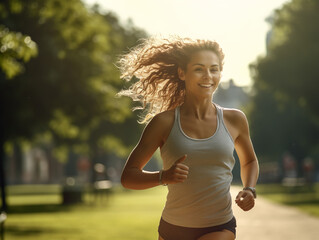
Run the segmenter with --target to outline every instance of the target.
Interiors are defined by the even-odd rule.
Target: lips
[[[210,88],[214,86],[214,84],[212,83],[203,83],[198,85],[201,87],[206,88]]]

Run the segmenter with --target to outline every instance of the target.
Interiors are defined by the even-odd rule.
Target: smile
[[[210,88],[214,86],[214,84],[199,84],[200,87],[206,88]]]

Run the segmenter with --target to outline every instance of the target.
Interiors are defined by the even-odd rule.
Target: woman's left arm
[[[239,158],[241,171],[241,177],[244,188],[250,187],[254,189],[256,185],[258,179],[259,173],[259,167],[258,162],[253,146],[250,136],[248,122],[246,117],[244,113],[236,110],[236,119],[235,123],[238,134],[235,140],[235,149]],[[245,211],[247,211],[253,208],[255,203],[254,195],[252,190],[243,190],[239,192],[237,196],[235,202],[236,200],[237,205]]]

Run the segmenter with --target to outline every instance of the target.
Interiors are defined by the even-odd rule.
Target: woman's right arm
[[[162,144],[163,140],[163,126],[161,126],[162,118],[158,115],[153,118],[145,128],[140,139],[138,143],[129,156],[122,173],[121,182],[124,187],[130,189],[145,189],[157,186],[159,185],[159,171],[154,172],[150,172],[142,170],[157,149]]]
[[[121,181],[122,185],[126,188],[140,190],[154,187],[160,185],[159,178],[159,171],[154,172],[150,172],[143,170],[144,167],[151,158],[157,148],[163,145],[171,129],[174,119],[175,118],[162,113],[162,114],[155,116],[146,127],[143,132],[140,140],[131,153],[126,163],[122,174]],[[175,162],[175,164],[169,169],[163,172],[162,179],[162,183],[176,183],[185,181],[188,173],[188,167],[181,163],[185,158],[184,156]]]

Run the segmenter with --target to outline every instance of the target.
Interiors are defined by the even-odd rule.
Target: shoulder
[[[247,119],[245,113],[238,109],[232,108],[222,108],[224,117],[225,118],[228,120],[237,122],[238,121],[247,121]]]
[[[165,124],[172,123],[174,121],[175,115],[175,109],[171,110],[170,110],[162,112],[154,116],[152,120],[150,120],[158,124]]]
[[[169,134],[173,125],[175,117],[175,111],[173,110],[169,110],[158,114],[154,116],[151,120],[146,126],[144,130],[144,134],[146,138],[148,136],[151,138],[155,138],[164,143]]]
[[[151,121],[150,121],[148,125],[152,125],[152,126],[164,128],[162,127],[168,127],[172,125],[174,121],[175,115],[174,110],[169,110],[160,113],[154,116]]]
[[[245,113],[240,110],[233,108],[222,108],[223,112],[224,120],[231,124],[235,128],[244,130],[248,128],[248,121],[246,116]]]

